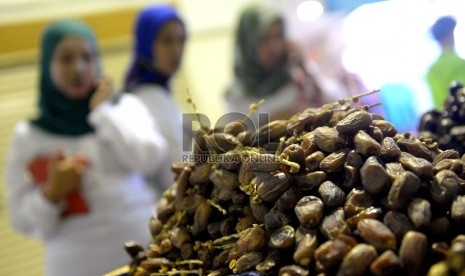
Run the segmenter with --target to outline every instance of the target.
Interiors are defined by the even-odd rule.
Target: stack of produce
[[[449,90],[450,94],[444,105],[443,110],[434,110],[427,112],[422,116],[419,128],[420,132],[420,136],[432,138],[437,141],[440,148],[443,149],[455,149],[461,154],[465,153],[465,91],[462,84],[457,82],[453,82]]]
[[[454,149],[440,150],[433,140],[413,137],[409,134],[399,134],[391,123],[369,112],[369,108],[355,106],[356,97],[297,114],[288,120],[273,121],[254,132],[244,130],[239,122],[227,125],[222,132],[209,131],[197,136],[194,156],[204,156],[191,164],[173,164],[176,183],[165,192],[150,223],[153,242],[146,248],[134,243],[126,243],[126,249],[132,258],[130,275],[227,275],[248,272],[258,275],[393,275],[424,275],[428,273],[460,273],[465,267],[465,216],[465,161]]]

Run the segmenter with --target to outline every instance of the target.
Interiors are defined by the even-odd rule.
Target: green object
[[[436,109],[441,110],[443,107],[446,100],[449,95],[449,87],[452,81],[458,81],[465,84],[465,60],[460,58],[455,52],[451,51],[444,51],[437,60],[432,66],[429,70],[427,76],[427,80],[433,97],[434,105]]]
[[[68,36],[78,36],[83,38],[97,49],[97,44],[92,30],[82,22],[75,20],[63,20],[52,23],[48,26],[45,31],[42,38],[40,70],[40,92],[38,105],[40,112],[39,116],[31,121],[33,124],[49,132],[62,135],[75,136],[86,134],[94,131],[92,127],[87,121],[87,117],[90,111],[89,104],[92,92],[87,98],[80,100],[73,100],[66,97],[55,85],[52,80],[50,72],[50,67],[54,51],[59,42],[64,38]]]

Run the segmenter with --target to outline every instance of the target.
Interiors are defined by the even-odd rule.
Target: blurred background
[[[62,17],[76,17],[85,21],[96,31],[102,52],[104,70],[114,81],[119,89],[131,54],[131,32],[135,15],[140,8],[151,3],[161,2],[174,4],[185,19],[189,34],[182,67],[172,83],[176,99],[187,111],[192,111],[186,100],[186,90],[190,92],[200,112],[208,116],[212,124],[224,113],[223,94],[232,77],[234,32],[240,8],[255,0],[180,0],[164,1],[132,0],[0,0],[0,173],[2,177],[0,181],[0,275],[43,275],[41,246],[38,242],[16,235],[9,226],[6,202],[7,194],[4,188],[4,163],[13,127],[19,121],[35,114],[38,72],[37,48],[43,27],[51,21]],[[379,100],[383,104],[380,110],[402,131],[416,131],[419,116],[433,107],[425,76],[429,67],[440,54],[440,49],[429,33],[430,26],[439,16],[449,14],[456,17],[456,50],[461,57],[465,57],[465,1],[461,0],[295,0],[266,0],[268,4],[279,8],[285,15],[289,37],[300,43],[305,59],[317,65],[324,77],[326,85],[350,95],[373,89],[382,89]],[[410,115],[400,120],[395,116],[402,106],[407,106]],[[401,97],[386,97],[387,93]]]

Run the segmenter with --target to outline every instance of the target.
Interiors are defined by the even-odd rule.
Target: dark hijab
[[[159,84],[168,90],[168,82],[171,76],[167,76],[159,72],[153,68],[153,61],[155,57],[153,55],[153,44],[158,35],[159,31],[163,25],[169,21],[174,20],[179,21],[184,27],[184,23],[174,8],[168,5],[153,5],[144,9],[140,12],[136,21],[134,46],[134,57],[125,79],[125,90],[129,92],[135,88],[138,84],[147,83]]]
[[[291,80],[287,61],[283,61],[280,65],[271,70],[267,70],[260,65],[258,55],[258,51],[261,41],[267,30],[273,23],[278,22],[284,26],[283,18],[278,12],[267,6],[257,5],[252,5],[242,11],[236,33],[234,70],[235,76],[235,80],[231,88],[227,93],[230,96],[236,97],[249,96],[255,96],[257,97],[271,95]]]
[[[87,118],[90,111],[89,104],[92,92],[86,99],[76,100],[67,98],[52,81],[50,70],[53,54],[57,46],[62,39],[68,36],[78,36],[84,39],[97,50],[97,44],[92,30],[82,22],[75,20],[62,20],[51,24],[47,27],[42,37],[40,69],[40,92],[38,105],[40,113],[38,117],[32,120],[33,124],[51,133],[70,136],[76,136],[86,134],[94,131],[91,125],[88,124]]]

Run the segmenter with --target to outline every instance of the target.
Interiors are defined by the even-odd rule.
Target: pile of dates
[[[438,142],[438,146],[442,149],[455,149],[461,154],[465,153],[465,91],[462,84],[458,82],[453,82],[451,85],[449,90],[450,94],[445,103],[442,110],[432,110],[423,114],[420,120],[419,131],[420,136],[431,138]]]
[[[196,138],[193,162],[173,164],[172,169],[176,177],[175,182],[164,194],[157,207],[157,215],[151,218],[150,225],[153,241],[145,247],[133,242],[125,243],[125,249],[132,258],[130,266],[131,275],[228,275],[244,273],[248,275],[457,275],[465,272],[465,159],[454,149],[441,150],[435,140],[398,133],[393,125],[378,115],[370,113],[369,108],[355,106],[356,97],[336,103],[306,110],[287,120],[272,121],[255,131],[244,130],[240,122],[229,124],[221,130],[204,130]]]

